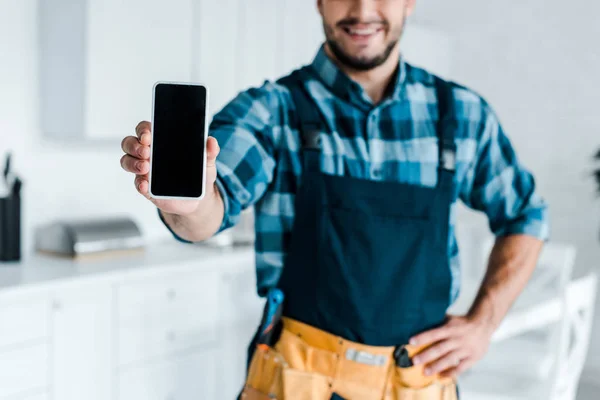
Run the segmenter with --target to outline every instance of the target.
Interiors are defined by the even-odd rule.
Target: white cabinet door
[[[267,79],[275,79],[279,56],[280,38],[278,30],[279,11],[281,7],[281,0],[238,0],[239,13],[239,32],[238,45],[236,50],[239,54],[237,66],[238,70],[236,85],[242,90],[254,86],[259,86]]]
[[[256,272],[250,261],[247,266],[243,268],[237,268],[224,272],[221,279],[221,290],[219,303],[219,308],[220,324],[227,326],[237,324],[241,322],[253,322],[257,327],[260,322],[265,301],[257,295],[256,288]]]
[[[130,281],[118,286],[117,292],[118,306],[118,364],[122,365],[172,354],[215,341],[217,335],[215,324],[219,317],[219,311],[215,305],[218,301],[218,274],[206,271],[155,277],[138,281]]]
[[[215,377],[216,350],[206,349],[176,357],[153,362],[140,366],[123,369],[119,376],[119,391],[118,400],[125,400],[143,399],[148,400],[173,400],[220,399],[233,398],[217,395],[216,376]]]
[[[192,62],[193,0],[79,0],[45,0],[40,2],[39,18],[40,38],[40,79],[42,99],[41,116],[44,134],[60,138],[82,137],[89,139],[116,139],[132,133],[137,121],[151,118],[152,86],[157,80],[191,81]]]
[[[21,344],[35,340],[42,340],[47,337],[48,307],[48,301],[44,298],[33,299],[16,302],[0,300],[0,348],[7,346],[11,346]]]
[[[43,390],[48,384],[48,354],[47,343],[42,343],[26,347],[16,347],[3,350],[0,354],[0,399],[11,398],[20,394],[38,390]]]
[[[265,299],[261,299],[256,295],[255,271],[250,262],[247,268],[233,268],[223,274],[222,281],[221,297],[219,303],[220,324],[221,328],[220,341],[221,351],[218,362],[219,373],[217,378],[223,399],[234,399],[241,390],[246,376],[247,348],[260,322]]]
[[[52,346],[51,369],[53,400],[106,400],[112,398],[112,381],[113,355],[112,330],[113,293],[110,285],[97,284],[83,286],[70,290],[62,290],[54,295],[52,317]]]
[[[154,83],[159,80],[189,81],[191,77],[192,63],[192,0],[171,0],[167,1],[151,0],[112,0],[94,1],[88,0],[88,12],[87,42],[88,50],[87,79],[89,100],[85,113],[88,117],[87,122],[87,130],[94,136],[121,136],[132,132],[137,121],[151,118],[151,90]]]
[[[194,64],[193,79],[208,86],[210,92],[209,109],[209,114],[213,115],[236,96],[240,89],[236,85],[236,74],[240,60],[237,48],[240,32],[238,23],[240,11],[237,0],[197,0],[197,6],[195,10],[195,17],[196,21],[194,35]]]

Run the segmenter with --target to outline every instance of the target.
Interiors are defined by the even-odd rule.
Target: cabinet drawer
[[[119,315],[120,320],[142,319],[149,316],[159,317],[171,315],[182,315],[190,317],[200,314],[211,320],[217,313],[216,305],[218,293],[218,276],[213,273],[187,273],[183,274],[171,275],[166,278],[156,278],[120,285],[118,289]]]
[[[48,383],[48,357],[47,344],[44,343],[33,346],[6,350],[0,353],[0,399],[4,396],[12,396],[37,389],[43,389],[47,387]]]
[[[48,336],[48,311],[49,307],[47,301],[37,301],[13,303],[0,301],[0,350],[5,346],[9,346],[37,339],[42,339]]]
[[[212,344],[217,341],[217,324],[215,320],[210,322],[197,315],[186,316],[172,315],[165,315],[162,319],[149,318],[121,324],[118,330],[119,356],[119,364],[123,365],[142,360],[148,360],[156,357],[169,355],[179,351]]]
[[[150,363],[143,366],[128,368],[121,371],[118,378],[118,400],[142,399],[147,400],[183,400],[214,399],[221,398],[216,395],[215,371],[216,355],[216,350],[204,350],[183,356]]]
[[[223,273],[222,279],[222,287],[219,305],[219,316],[221,323],[226,326],[238,324],[242,321],[254,321],[256,327],[259,325],[264,306],[265,300],[257,296],[256,289],[256,280],[254,267],[241,271]]]

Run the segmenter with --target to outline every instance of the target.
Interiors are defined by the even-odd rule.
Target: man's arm
[[[184,215],[166,212],[159,209],[159,216],[161,220],[168,228],[175,237],[181,241],[190,243],[203,241],[213,236],[221,227],[224,216],[224,200],[215,182],[206,195],[201,204],[196,210],[189,214]]]
[[[492,111],[483,102],[481,125],[477,138],[478,144],[476,160],[468,171],[460,191],[460,198],[469,207],[486,213],[492,231],[498,237],[490,257],[486,274],[473,305],[466,316],[449,316],[447,323],[441,327],[420,334],[411,339],[411,344],[429,347],[413,360],[417,365],[426,364],[425,373],[456,376],[472,366],[484,356],[493,334],[528,281],[536,265],[541,248],[549,233],[547,211],[544,201],[536,194],[533,176],[519,164],[513,148]]]
[[[524,288],[535,268],[543,244],[542,240],[526,235],[512,235],[497,239],[490,255],[487,271],[476,298],[468,314],[469,319],[478,320],[493,332],[497,329],[512,305]]]
[[[497,239],[490,257],[486,274],[474,303],[466,316],[449,316],[447,323],[441,327],[418,335],[411,340],[411,344],[430,347],[412,360],[416,365],[427,364],[426,375],[440,374],[447,377],[455,377],[470,368],[485,355],[493,334],[528,281],[535,267],[543,242],[531,236],[515,234]]]
[[[209,171],[214,170],[213,184],[207,191],[207,196],[202,200],[203,204],[191,213],[183,215],[159,211],[160,218],[177,240],[188,243],[203,241],[232,226],[238,221],[242,210],[254,204],[264,194],[272,179],[275,166],[275,149],[273,133],[273,127],[279,123],[279,106],[278,97],[273,84],[266,83],[262,87],[251,89],[241,93],[213,117],[209,132],[218,144],[216,159],[207,157],[207,182]]]

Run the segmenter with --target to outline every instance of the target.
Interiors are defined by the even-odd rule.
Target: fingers
[[[134,184],[138,192],[147,198],[150,199],[149,190],[149,186],[148,175],[146,174],[144,175],[137,175],[134,180]]]
[[[422,333],[417,335],[410,339],[410,345],[416,346],[429,345],[452,337],[456,328],[450,325],[444,325],[444,326],[428,331]]]
[[[209,137],[207,141],[207,167],[214,167],[215,165],[216,159],[220,151],[220,149],[219,145],[217,141],[214,137]]]
[[[136,127],[135,129],[137,137],[142,145],[144,145],[149,146],[151,142],[151,126],[150,122],[146,121],[141,121]]]
[[[130,136],[123,139],[121,146],[122,150],[127,154],[139,159],[148,160],[150,157],[150,147],[146,145],[142,145],[137,137]]]
[[[465,359],[461,361],[459,365],[448,369],[440,373],[439,376],[443,378],[447,378],[456,379],[460,375],[466,371],[471,367],[473,363],[471,359]]]
[[[122,157],[120,162],[121,166],[125,171],[133,173],[137,175],[141,175],[149,173],[149,161],[145,160],[141,160],[132,156],[126,154]]]
[[[412,360],[415,365],[426,364],[436,360],[452,351],[456,350],[459,346],[459,342],[455,340],[445,340],[434,345],[417,355]]]
[[[442,372],[452,368],[458,368],[466,355],[460,351],[453,351],[446,354],[432,363],[427,366],[424,371],[424,375],[434,375]]]

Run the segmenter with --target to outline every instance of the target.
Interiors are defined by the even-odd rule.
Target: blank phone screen
[[[198,197],[202,195],[204,185],[203,178],[205,142],[206,107],[206,88],[202,86],[160,83],[155,86],[154,101],[153,129],[152,150],[151,193],[156,196],[185,197]]]

